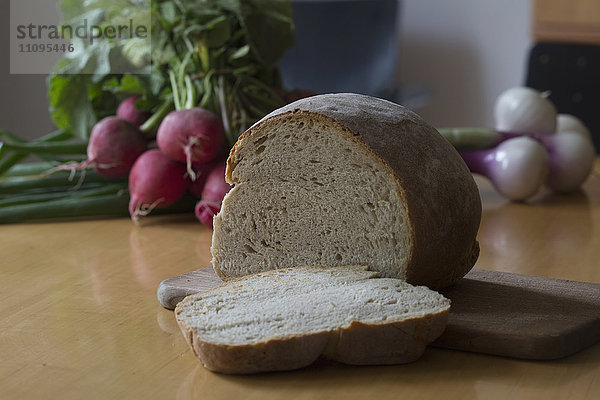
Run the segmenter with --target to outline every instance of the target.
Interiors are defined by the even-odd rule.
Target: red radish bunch
[[[193,165],[194,172],[197,179],[193,180],[189,179],[189,191],[195,198],[201,199],[204,188],[208,177],[211,172],[219,163],[212,162],[208,163],[202,164],[197,164]]]
[[[217,116],[208,110],[197,108],[192,108],[173,111],[163,119],[157,133],[157,144],[161,151],[174,160],[186,163],[188,173],[193,181],[196,177],[191,164],[199,164],[209,162],[215,158],[221,147],[224,137],[223,125]]]
[[[127,177],[133,165],[137,159],[147,148],[147,140],[144,135],[139,129],[139,125],[148,118],[149,114],[135,108],[135,103],[139,97],[130,97],[121,102],[117,111],[117,116],[110,116],[101,120],[93,127],[87,148],[87,160],[83,162],[74,164],[66,164],[53,169],[53,171],[66,170],[74,171],[80,169],[93,168],[101,174],[109,178],[122,178]]]
[[[151,117],[151,113],[144,111],[138,109],[135,105],[139,98],[138,96],[133,96],[128,98],[127,98],[121,102],[117,110],[117,117],[129,122],[137,127],[139,127]]]
[[[158,150],[149,150],[140,156],[135,163],[129,175],[129,187],[130,195],[129,212],[133,220],[137,221],[139,217],[148,215],[154,208],[167,206],[172,204],[181,198],[184,194],[188,185],[185,177],[186,169],[185,165],[172,160]]]
[[[220,207],[221,200],[230,187],[224,180],[224,166],[220,165],[218,173],[214,167],[218,165],[214,159],[220,156],[224,138],[223,126],[217,116],[208,110],[195,108],[173,111],[165,117],[159,126],[156,139],[159,149],[148,150],[148,141],[139,128],[151,115],[134,107],[138,98],[134,96],[126,99],[119,105],[117,115],[105,118],[97,123],[92,130],[87,150],[88,159],[82,163],[60,166],[54,170],[74,170],[92,167],[105,176],[112,178],[129,177],[129,190],[130,194],[129,213],[134,221],[148,214],[154,209],[171,205],[184,196],[188,189],[202,200],[207,213],[216,213]],[[212,214],[210,220],[212,226]]]
[[[136,160],[146,150],[146,141],[142,133],[135,127],[129,123],[117,117],[106,117],[95,125],[92,131],[87,149],[88,163],[93,163],[94,167],[99,173],[112,178],[126,177]]]
[[[136,221],[142,216],[149,214],[154,208],[164,207],[172,204],[183,196],[188,188],[193,193],[202,195],[205,181],[209,178],[209,173],[215,165],[213,160],[219,153],[224,137],[223,127],[217,116],[208,110],[197,108],[173,111],[165,117],[159,126],[156,139],[159,149],[148,151],[140,156],[133,167],[129,176],[129,190],[131,196],[129,210],[132,219]]]
[[[128,122],[120,118],[112,116],[104,118],[95,125],[91,133],[87,149],[87,160],[83,162],[75,164],[67,164],[57,167],[52,171],[65,170],[74,171],[80,169],[93,168],[101,174],[109,178],[121,178],[126,177],[137,158],[146,150],[146,140],[141,132],[134,126]]]
[[[212,170],[206,179],[206,181],[202,192],[201,201],[197,203],[195,211],[197,218],[205,225],[212,227],[213,217],[220,211],[223,198],[231,190],[232,186],[227,183],[225,179],[225,165],[219,165]]]

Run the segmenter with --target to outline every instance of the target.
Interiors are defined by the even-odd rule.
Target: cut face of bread
[[[243,373],[300,368],[311,363],[321,356],[352,364],[388,364],[415,361],[422,353],[426,345],[440,335],[445,327],[449,301],[439,294],[424,287],[416,287],[396,279],[375,279],[377,274],[359,266],[344,267],[306,267],[282,269],[245,277],[205,292],[187,297],[176,308],[175,315],[185,337],[195,353],[208,369],[229,373]]]
[[[274,127],[268,134],[253,139],[253,143],[247,147],[252,152],[243,155],[236,167],[239,181],[225,202],[223,211],[217,218],[215,235],[213,241],[215,264],[228,279],[274,268],[278,265],[312,265],[367,264],[377,259],[380,273],[389,277],[404,277],[404,271],[398,269],[406,265],[411,239],[402,195],[391,176],[392,172],[365,148],[348,136],[330,134],[330,127],[321,120],[306,121],[292,116]]]
[[[477,258],[478,248],[475,238],[481,213],[479,194],[471,175],[457,153],[434,129],[428,126],[413,113],[393,103],[361,95],[323,95],[297,102],[266,117],[242,136],[232,151],[228,161],[227,180],[235,186],[224,199],[221,211],[215,218],[211,252],[216,273],[225,280],[276,268],[280,266],[324,265],[329,266],[356,264],[368,265],[386,277],[398,278],[435,288],[447,286],[468,272]]]

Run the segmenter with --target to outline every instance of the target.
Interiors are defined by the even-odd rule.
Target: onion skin
[[[503,143],[519,138],[527,138],[539,142],[545,149],[548,154],[548,161],[549,171],[545,185],[553,191],[563,193],[573,192],[580,188],[591,172],[596,155],[592,140],[581,131],[560,131],[551,135],[542,135],[507,132],[497,132],[497,142],[495,148],[480,149],[476,151],[469,151],[472,144],[487,144],[491,142],[489,138],[495,138],[484,130],[478,130],[471,128],[454,128],[453,132],[446,130],[459,139],[450,138],[461,155],[473,172],[488,175],[488,167],[485,163],[492,162],[487,157]],[[523,195],[509,195],[505,197],[517,200]],[[475,136],[483,131],[481,141]],[[465,139],[461,138],[460,134],[464,134]],[[483,152],[488,152],[486,157]],[[445,133],[445,137],[450,135]]]
[[[495,129],[502,132],[518,132],[524,134],[529,134],[544,135],[553,134],[556,130],[557,111],[554,105],[538,91],[527,87],[514,87],[505,91],[497,98],[494,110],[496,124]]]
[[[496,130],[477,128],[448,128],[438,130],[460,153],[472,172],[486,175],[502,195],[512,200],[523,200],[534,194],[544,180],[546,186],[554,192],[567,193],[578,190],[586,180],[592,170],[596,154],[590,132],[582,121],[573,115],[565,114],[558,114],[553,104],[541,93],[533,89],[524,87],[514,87],[504,92],[498,97],[495,108]],[[545,159],[546,167],[541,166],[541,161]]]
[[[582,121],[578,118],[570,114],[558,114],[557,119],[557,125],[556,132],[569,132],[578,133],[582,135],[591,140],[591,134],[589,130]]]
[[[549,172],[548,154],[542,145],[535,140],[527,137],[517,137],[504,141],[494,148],[486,150],[465,151],[460,153],[469,168],[472,172],[486,176],[501,195],[513,201],[522,201],[536,194],[543,184]]]
[[[561,193],[569,193],[578,190],[585,181],[591,172],[594,162],[596,156],[595,149],[590,137],[585,135],[582,131],[560,131],[552,135],[527,135],[505,132],[500,133],[502,137],[501,144],[516,137],[529,137],[541,143],[548,153],[548,157],[549,171],[545,185],[553,191]]]
[[[580,133],[576,132],[559,132],[544,140],[544,144],[549,154],[549,166],[550,170],[546,184],[552,191],[563,193],[568,193],[578,190],[586,180],[592,170],[596,154],[591,140]]]

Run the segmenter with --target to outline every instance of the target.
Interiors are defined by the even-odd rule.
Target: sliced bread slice
[[[439,289],[450,285],[469,271],[478,257],[479,249],[476,237],[481,215],[481,202],[477,187],[468,169],[457,152],[437,131],[408,109],[387,101],[357,94],[333,94],[312,97],[295,102],[265,117],[242,135],[232,150],[227,163],[226,179],[235,186],[224,199],[221,211],[214,219],[214,230],[211,250],[214,269],[221,279],[226,280],[282,266],[322,265],[331,266],[356,264],[367,265],[388,277],[403,279],[413,284]]]
[[[422,286],[416,287],[398,279],[377,278],[378,273],[369,271],[364,266],[324,267],[313,266],[273,270],[233,280],[211,290],[186,297],[175,309],[176,319],[192,351],[209,370],[225,373],[250,373],[296,369],[309,365],[321,356],[349,364],[394,364],[414,361],[422,355],[427,344],[436,339],[445,329],[450,302],[440,294]]]

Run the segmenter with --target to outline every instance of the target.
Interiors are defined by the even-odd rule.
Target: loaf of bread
[[[321,265],[330,266],[356,264],[367,265],[387,277],[403,279],[411,283],[437,289],[450,285],[469,271],[478,257],[479,249],[476,237],[481,215],[481,204],[478,189],[468,169],[457,152],[437,131],[408,109],[387,101],[357,94],[330,94],[303,99],[275,111],[254,125],[240,137],[228,157],[226,180],[235,186],[224,199],[220,213],[214,219],[214,230],[211,250],[214,269],[220,278],[226,280],[283,266]]]
[[[225,373],[251,373],[302,368],[323,357],[355,365],[407,363],[419,359],[427,344],[436,339],[445,329],[450,302],[440,294],[422,286],[416,287],[398,279],[376,278],[377,274],[359,266],[340,267],[300,267],[274,270],[233,280],[211,290],[186,297],[175,309],[176,319],[192,351],[209,370]]]

